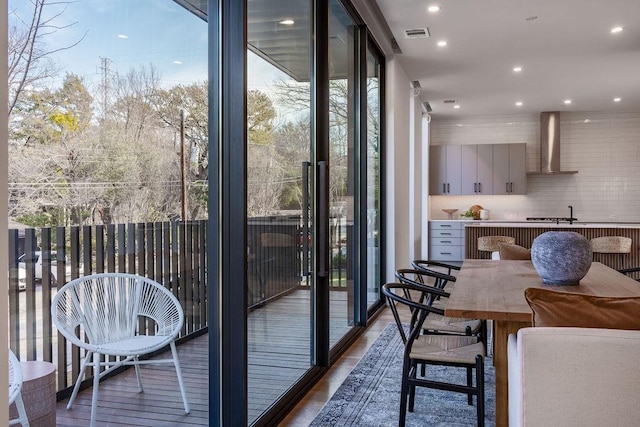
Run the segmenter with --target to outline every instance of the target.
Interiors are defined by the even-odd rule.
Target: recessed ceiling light
[[[173,64],[181,65],[182,63],[183,62],[179,60],[175,60],[174,59]]]
[[[518,101],[514,104],[519,107],[523,105],[523,102],[522,101]]]
[[[533,21],[537,19],[539,17],[535,16],[530,16],[524,19],[527,21]]]
[[[442,47],[447,46],[447,41],[443,40],[437,42],[437,46]]]
[[[612,100],[615,102],[621,102],[621,98],[619,97],[617,97]]]
[[[572,102],[572,100],[570,99],[566,99],[565,101],[564,99],[564,104],[567,105],[571,104]]]
[[[585,124],[590,123],[590,118],[589,120],[588,118],[584,120],[584,122]]]
[[[128,36],[123,34],[119,34],[117,37],[121,39],[128,39]]]
[[[429,5],[428,10],[429,12],[434,13],[439,12],[441,10],[440,6],[434,5],[430,6]]]
[[[513,69],[514,72],[520,72],[522,71],[522,67],[520,66],[515,66]]]
[[[290,19],[285,19],[281,21],[280,20],[279,24],[284,25],[292,25],[296,22],[294,20]]]
[[[613,27],[610,31],[612,33],[618,33],[623,31],[623,27],[619,26],[615,26],[617,27]]]
[[[460,105],[454,105],[453,107],[454,109],[458,109],[461,108]]]

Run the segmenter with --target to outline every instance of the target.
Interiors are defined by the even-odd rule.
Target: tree
[[[83,132],[89,128],[92,116],[92,105],[93,99],[80,77],[73,74],[67,73],[60,89],[53,91],[47,88],[40,91],[34,91],[26,95],[16,107],[12,116],[11,138],[14,143],[20,143],[27,145],[35,143],[48,144],[61,142],[69,135]]]
[[[169,127],[176,137],[176,143],[179,144],[178,136],[180,132],[182,117],[181,112],[184,111],[185,147],[189,166],[188,170],[189,184],[189,204],[191,219],[198,218],[206,212],[207,198],[208,167],[209,163],[208,148],[208,82],[204,82],[187,85],[178,85],[169,89],[157,91],[154,96],[155,109],[161,121]]]
[[[57,67],[50,58],[51,54],[63,50],[67,50],[80,43],[86,34],[72,44],[56,49],[48,49],[46,43],[46,38],[57,31],[67,29],[77,23],[60,26],[56,24],[56,20],[65,13],[66,7],[50,16],[45,12],[53,5],[59,7],[73,2],[60,0],[32,0],[33,10],[32,15],[24,18],[15,10],[9,11],[8,46],[8,112],[10,116],[27,88],[34,89],[44,80],[49,79],[57,73]]]

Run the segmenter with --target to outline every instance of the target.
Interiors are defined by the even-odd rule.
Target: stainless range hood
[[[578,171],[562,171],[560,165],[560,112],[542,112],[540,115],[540,171],[530,172],[526,172],[529,175],[573,174],[578,173]]]

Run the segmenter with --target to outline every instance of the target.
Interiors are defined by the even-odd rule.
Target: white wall
[[[385,190],[386,204],[385,208],[386,246],[386,281],[393,281],[394,273],[397,268],[406,267],[411,258],[413,240],[411,236],[411,220],[416,214],[409,209],[409,204],[412,198],[411,189],[412,189],[409,163],[411,158],[411,148],[410,137],[411,115],[410,106],[413,99],[410,94],[410,81],[404,71],[395,60],[391,59],[386,64],[386,112],[385,177]]]
[[[552,216],[569,216],[568,204],[574,206],[574,214],[580,221],[640,222],[640,112],[609,113],[599,112],[562,113],[561,116],[560,138],[561,142],[561,169],[566,170],[578,170],[576,175],[529,175],[526,196],[430,196],[430,219],[446,219],[443,208],[459,208],[459,213],[478,203],[491,211],[491,219],[523,220],[527,217]],[[527,171],[539,170],[539,115],[481,117],[462,121],[433,119],[431,126],[430,144],[527,143]]]

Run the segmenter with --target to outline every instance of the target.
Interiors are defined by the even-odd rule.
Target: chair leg
[[[409,385],[409,397],[408,412],[414,412],[416,387],[415,385]],[[409,373],[409,378],[415,379],[417,375],[417,371],[418,365],[417,363],[412,361],[411,366]],[[426,364],[422,364],[423,368]]]
[[[476,357],[476,374],[477,404],[477,421],[478,427],[484,427],[485,423],[485,401],[484,378],[484,358],[478,354]]]
[[[92,351],[88,351],[85,355],[85,359],[84,359],[73,390],[67,405],[67,409],[71,409],[77,395],[78,391],[86,370],[86,368],[91,362],[93,355]]]
[[[472,373],[473,368],[471,367],[467,367],[466,370],[467,382],[467,386],[472,388],[473,384],[473,371]],[[473,393],[469,391],[468,396],[468,405],[473,405]]]
[[[143,393],[144,389],[143,388],[141,370],[139,364],[139,357],[135,355],[133,359],[135,363],[134,365],[136,377],[138,385],[138,391]]]
[[[400,402],[400,407],[399,420],[398,427],[405,427],[406,419],[406,415],[408,392],[408,376],[409,376],[411,361],[403,363],[403,372],[401,385]]]
[[[100,353],[93,353],[93,365],[94,369],[93,378],[93,388],[92,399],[91,414],[90,427],[95,427],[96,425],[97,405],[100,376],[99,370],[101,357]]]
[[[173,340],[170,344],[172,354],[180,389],[183,400],[184,405],[185,413],[190,413],[190,407],[187,399],[185,386],[182,375],[175,343]]]
[[[18,413],[19,418],[10,420],[10,425],[19,424],[23,427],[30,427],[23,400],[21,394],[19,393],[16,398],[14,402]]]

